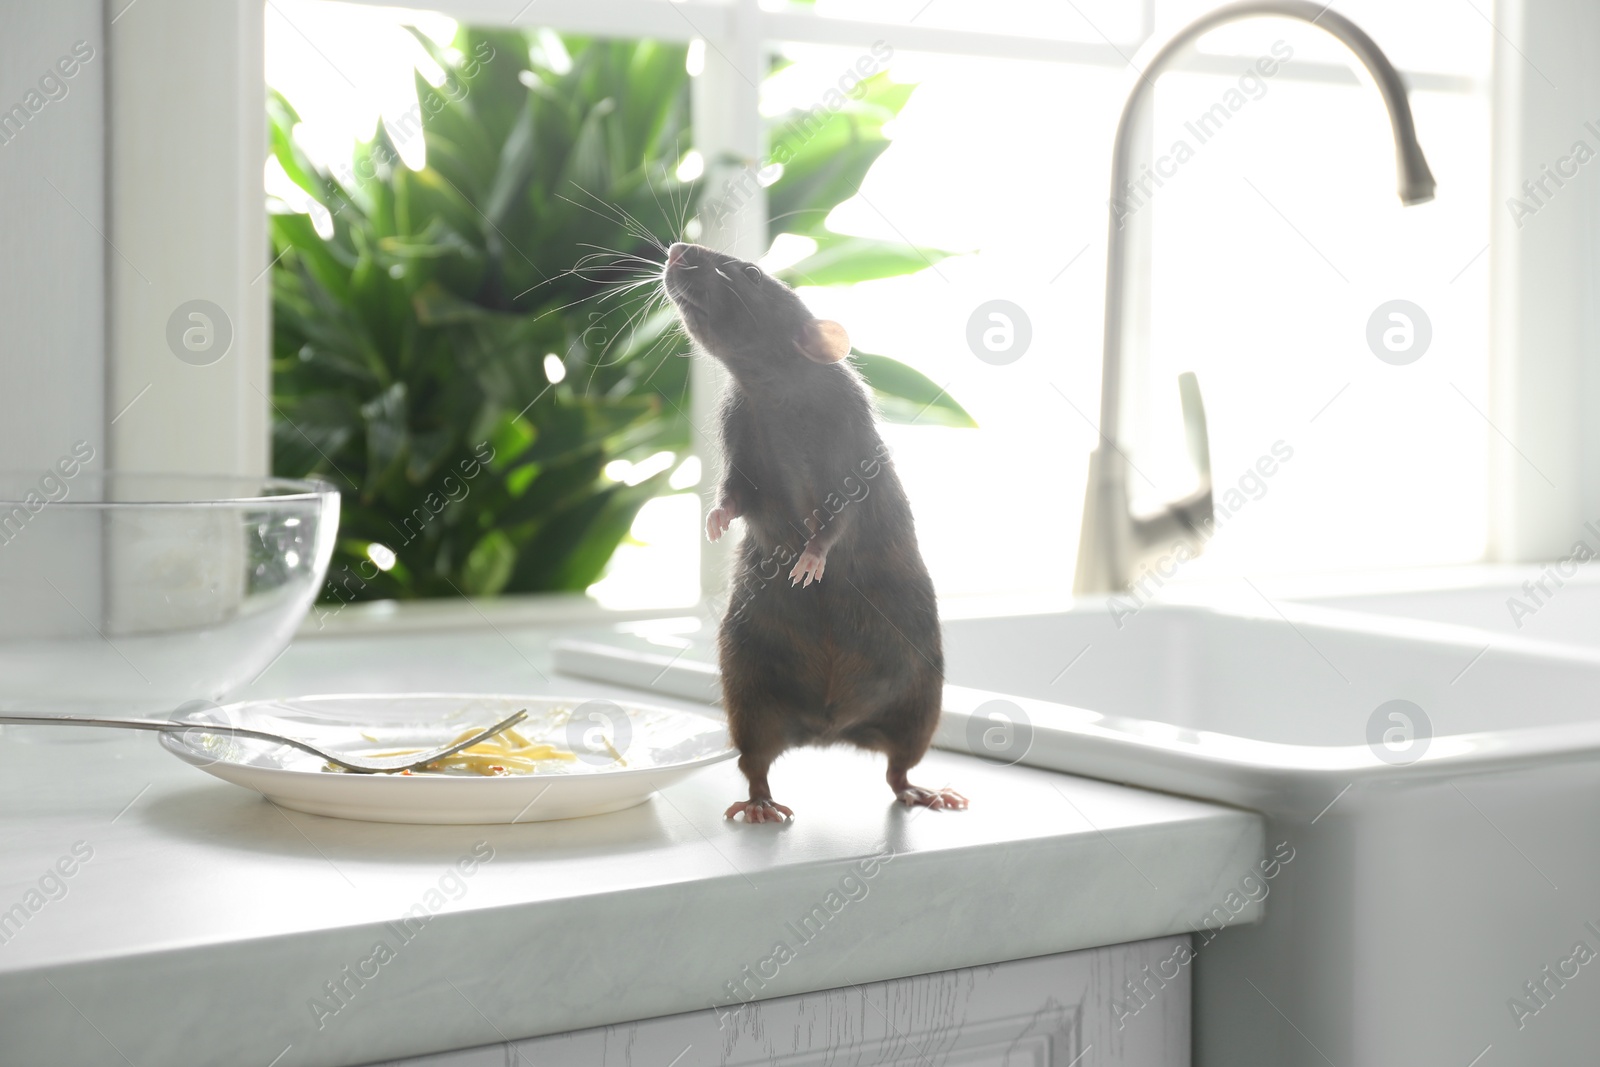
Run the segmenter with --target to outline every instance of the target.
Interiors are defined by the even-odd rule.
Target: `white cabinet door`
[[[1184,1067],[1190,1063],[1190,973],[1186,936],[1133,943],[812,993],[422,1057],[389,1062],[410,1067],[882,1067]]]

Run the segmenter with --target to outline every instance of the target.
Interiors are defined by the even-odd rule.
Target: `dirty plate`
[[[186,709],[181,716],[196,723],[195,730],[161,735],[160,744],[181,759],[221,779],[258,792],[282,806],[314,814],[366,821],[445,824],[534,822],[608,813],[643,803],[656,791],[703,767],[735,756],[723,721],[691,712],[597,699],[468,694],[361,694],[262,700]],[[521,708],[530,714],[516,730],[531,743],[548,745],[572,757],[540,760],[531,772],[500,776],[469,772],[394,774],[360,774],[330,771],[321,759],[284,745],[205,732],[205,723],[222,723],[294,736],[333,751],[365,754],[446,744],[468,728],[488,726]]]

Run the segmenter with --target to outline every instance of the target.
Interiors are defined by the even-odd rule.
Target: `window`
[[[1389,5],[1363,0],[1340,5],[1407,73],[1421,141],[1440,185],[1434,204],[1403,210],[1395,197],[1392,144],[1377,93],[1353,79],[1344,49],[1317,29],[1285,20],[1257,20],[1209,35],[1194,60],[1161,81],[1147,141],[1153,162],[1184,141],[1192,150],[1139,208],[1151,316],[1130,368],[1126,433],[1140,488],[1154,501],[1188,488],[1175,375],[1196,371],[1210,412],[1212,470],[1219,491],[1236,490],[1206,555],[1184,572],[1195,576],[1458,562],[1482,558],[1488,534],[1488,165],[1490,25],[1467,4]],[[1213,5],[1188,1],[1078,4],[952,0],[819,0],[815,5],[611,0],[520,6],[435,0],[438,15],[312,0],[270,0],[266,75],[302,112],[306,147],[326,160],[347,157],[350,140],[411,106],[410,70],[426,57],[398,24],[413,20],[438,40],[450,34],[449,17],[626,36],[711,37],[718,50],[735,50],[745,25],[793,64],[762,85],[760,108],[770,113],[815,102],[877,40],[892,48],[891,77],[919,86],[892,130],[895,141],[856,196],[833,212],[832,228],[958,252],[911,276],[803,293],[816,313],[846,323],[857,347],[911,363],[962,401],[982,428],[891,427],[887,433],[916,508],[921,542],[941,592],[949,597],[1065,593],[1070,589],[1088,454],[1096,439],[1110,140],[1139,48]],[[701,542],[692,495],[665,496],[646,507],[595,593],[618,604],[684,600]],[[1369,321],[1394,299],[1421,307],[1430,341],[1415,364],[1387,362],[1368,345]],[[968,341],[974,314],[995,299],[1023,309],[1030,339],[1015,362],[984,361]],[[1247,73],[1260,57],[1273,57],[1271,76]],[[1258,459],[1277,454],[1270,477],[1258,473]],[[1221,102],[1227,120],[1200,118]],[[800,254],[779,242],[774,258]]]

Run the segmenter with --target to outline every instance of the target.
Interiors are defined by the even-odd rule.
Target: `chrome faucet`
[[[1084,514],[1074,582],[1074,595],[1118,593],[1131,588],[1141,569],[1184,546],[1192,556],[1201,551],[1214,523],[1208,435],[1203,404],[1195,375],[1184,372],[1178,380],[1190,458],[1199,478],[1196,490],[1148,515],[1133,514],[1128,491],[1129,462],[1118,441],[1126,289],[1129,281],[1124,229],[1117,202],[1125,195],[1132,170],[1133,132],[1160,74],[1186,45],[1218,26],[1252,16],[1283,16],[1312,23],[1343,42],[1371,73],[1387,107],[1396,147],[1400,200],[1407,206],[1432,200],[1436,185],[1417,140],[1405,87],[1397,71],[1370,37],[1350,20],[1320,4],[1299,0],[1245,0],[1216,9],[1191,23],[1149,53],[1148,61],[1134,63],[1140,72],[1121,113],[1114,140],[1108,241],[1099,442],[1090,457]]]

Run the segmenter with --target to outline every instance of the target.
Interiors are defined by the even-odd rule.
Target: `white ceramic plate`
[[[534,773],[502,776],[467,774],[358,774],[327,771],[321,759],[287,746],[196,731],[160,735],[161,744],[171,753],[219,778],[259,792],[282,806],[314,814],[367,821],[448,824],[546,821],[612,812],[643,803],[658,789],[735,754],[723,721],[687,711],[569,697],[442,694],[362,694],[251,701],[185,712],[197,724],[222,722],[296,737],[327,749],[355,754],[445,744],[469,727],[490,725],[522,708],[530,717],[516,729],[529,739],[579,754],[575,762],[553,762]],[[610,753],[611,747],[622,753],[623,766]]]

